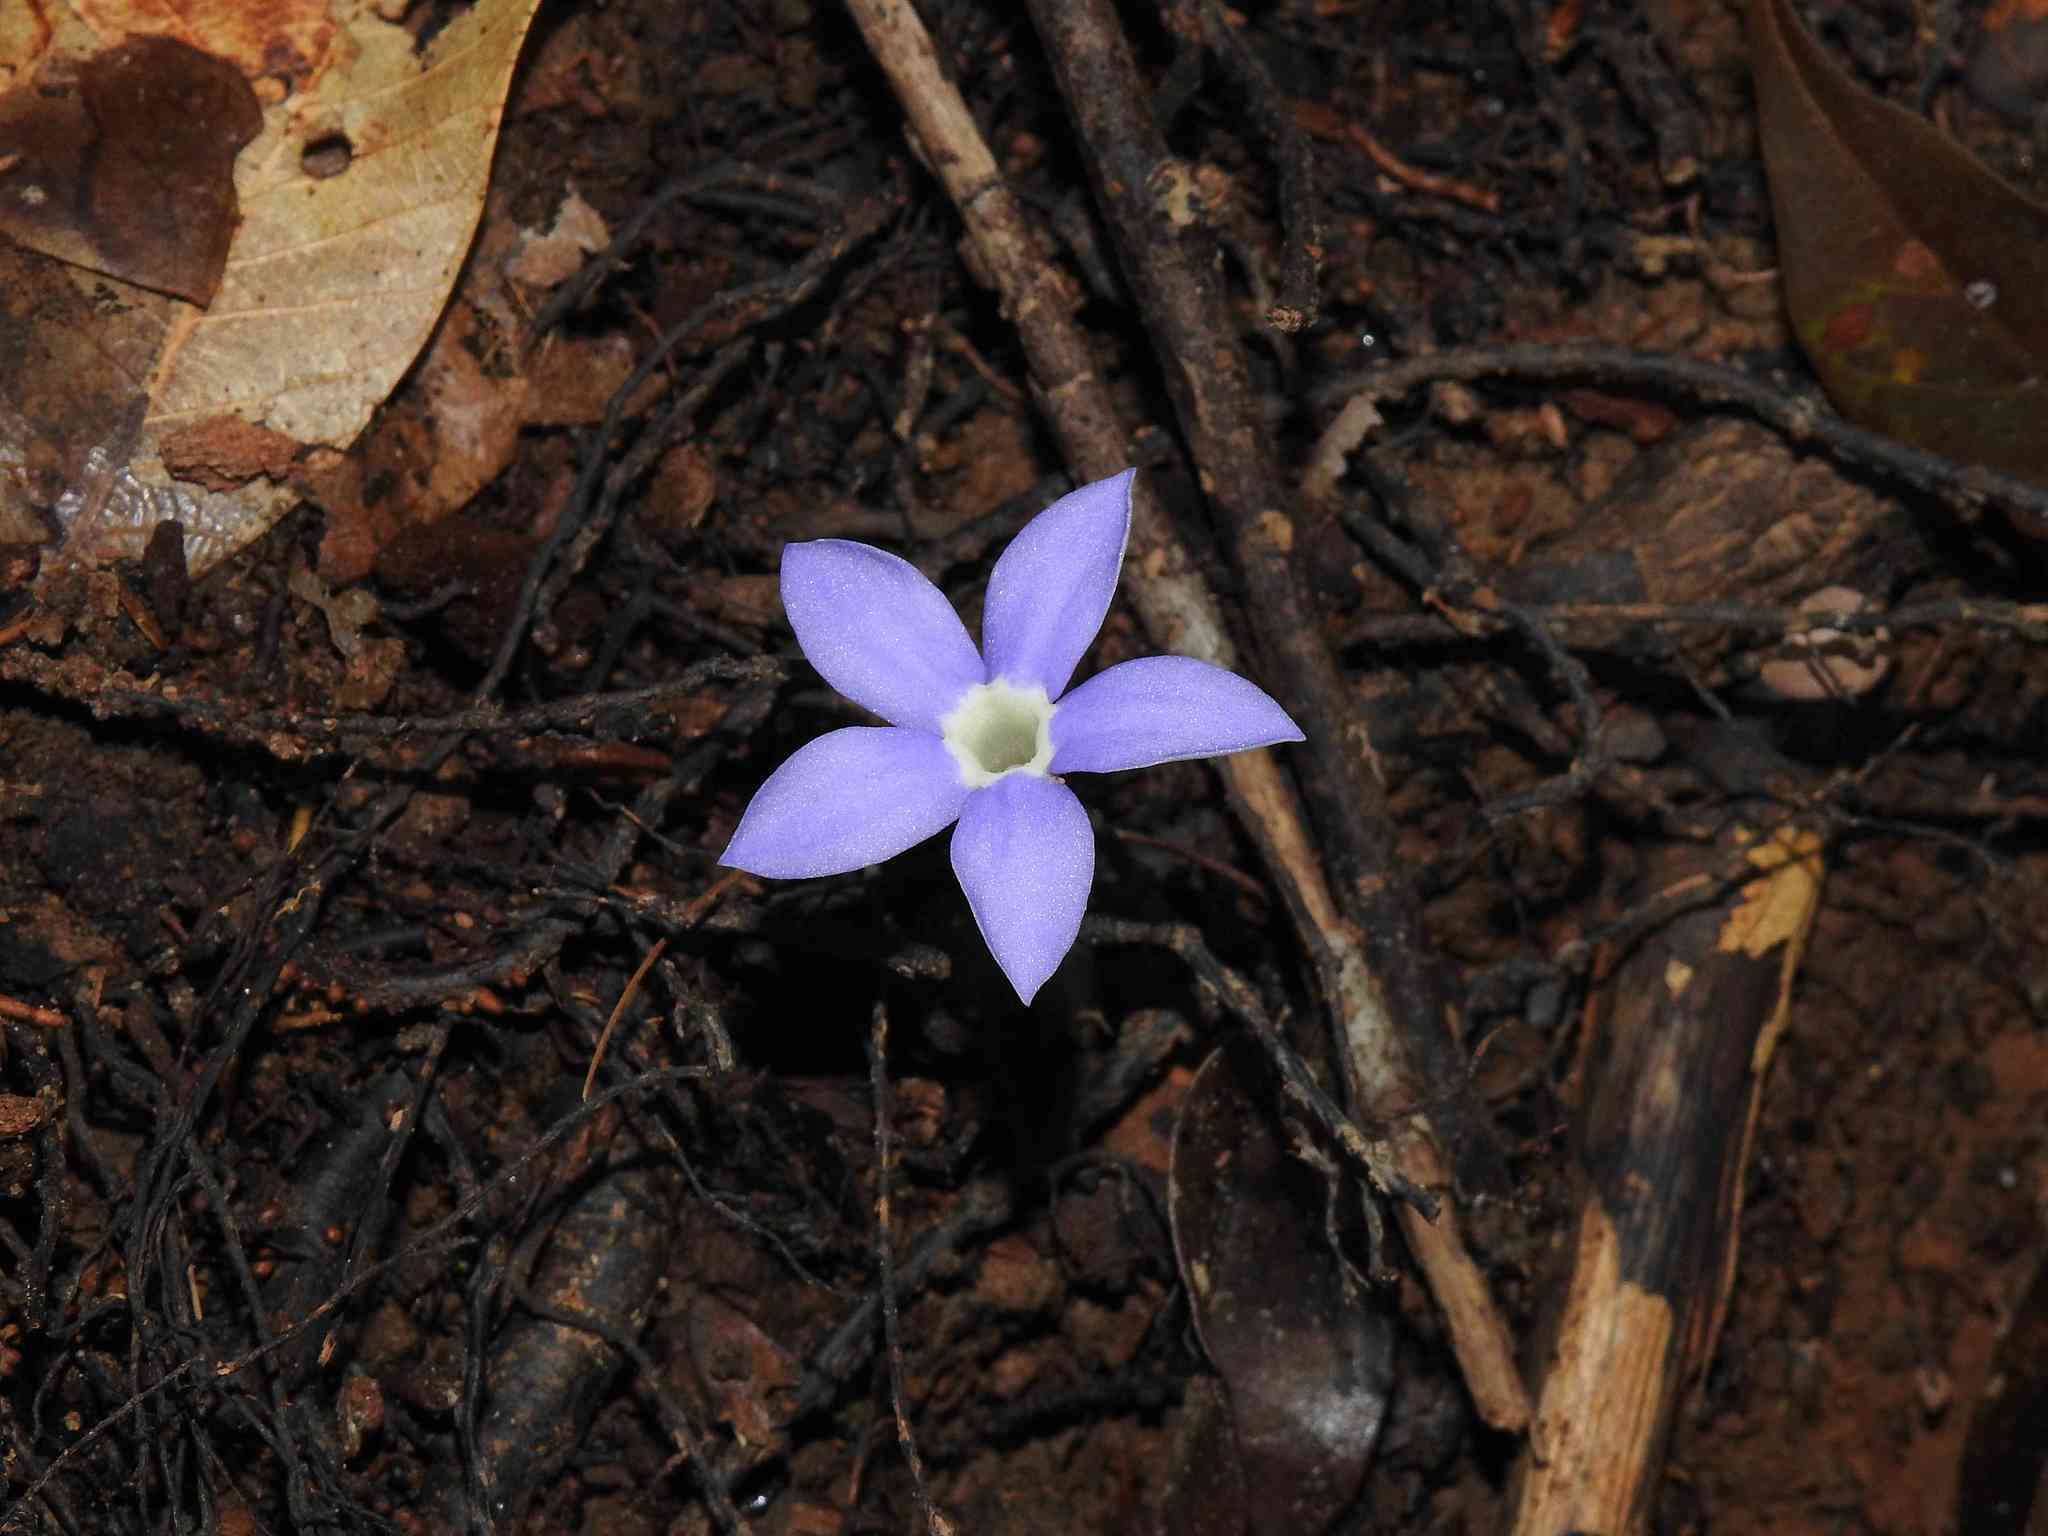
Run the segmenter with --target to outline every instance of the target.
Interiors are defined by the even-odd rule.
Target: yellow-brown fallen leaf
[[[85,560],[137,554],[157,520],[173,517],[185,525],[189,566],[198,574],[262,533],[298,496],[270,477],[214,492],[179,481],[164,465],[163,440],[230,415],[309,447],[346,448],[414,360],[441,313],[478,223],[509,78],[538,0],[480,0],[418,50],[412,32],[383,19],[374,0],[334,0],[324,5],[227,0],[169,6],[162,0],[61,0],[45,9],[47,35],[0,27],[0,73],[16,78],[91,56],[114,31],[159,32],[265,72],[255,83],[265,107],[261,132],[235,163],[240,216],[214,300],[205,308],[125,287],[96,308],[119,312],[118,336],[88,342],[107,357],[92,416],[25,411],[16,396],[42,388],[36,380],[0,379],[0,513],[52,518],[62,529],[65,554]]]

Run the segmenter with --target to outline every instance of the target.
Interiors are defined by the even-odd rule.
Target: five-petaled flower
[[[1300,740],[1303,734],[1275,701],[1242,677],[1194,658],[1156,655],[1111,666],[1068,693],[1067,684],[1102,623],[1118,579],[1128,535],[1132,470],[1072,491],[1029,522],[998,559],[988,581],[980,652],[943,594],[903,558],[858,542],[830,539],[787,545],[779,579],[785,610],[804,655],[839,693],[890,723],[837,729],[807,744],[771,775],[750,802],[720,862],[757,875],[789,879],[843,873],[890,858],[957,821],[950,857],[982,936],[1019,995],[1027,1004],[1075,942],[1092,882],[1095,844],[1086,812],[1057,774],[1122,770]]]

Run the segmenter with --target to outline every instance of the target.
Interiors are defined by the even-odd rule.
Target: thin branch
[[[892,1408],[897,1437],[912,1477],[917,1502],[930,1536],[955,1536],[955,1526],[933,1502],[924,1466],[905,1407],[904,1373],[891,1224],[891,1191],[894,1155],[886,1058],[888,1022],[884,1004],[875,1003],[868,1042],[873,1109],[877,1185],[875,1203],[875,1243],[880,1280],[881,1304]]]
[[[1317,938],[1348,923],[1358,937],[1348,978],[1338,966],[1323,970],[1341,1025],[1342,1060],[1356,1114],[1370,1121],[1430,1105],[1391,1127],[1387,1139],[1399,1176],[1421,1187],[1441,1187],[1464,1179],[1483,1189],[1504,1182],[1486,1116],[1469,1089],[1451,1031],[1457,1012],[1429,935],[1352,689],[1337,667],[1292,567],[1296,497],[1286,484],[1221,281],[1215,239],[1146,106],[1147,93],[1110,0],[1031,0],[1030,8],[1068,107],[1106,220],[1113,230],[1209,505],[1228,526],[1248,592],[1248,611],[1281,697],[1307,732],[1302,783],[1334,902]],[[1448,1208],[1434,1226],[1404,1205],[1398,1216],[1444,1314],[1468,1387],[1487,1422],[1513,1431],[1527,1422],[1528,1403],[1506,1326]]]

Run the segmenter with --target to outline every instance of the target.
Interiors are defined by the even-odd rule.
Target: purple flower
[[[1268,695],[1237,675],[1191,657],[1157,656],[1116,664],[1067,693],[1067,684],[1102,623],[1116,586],[1129,531],[1132,470],[1073,491],[1028,523],[996,562],[988,584],[980,652],[944,596],[907,561],[862,543],[830,539],[787,545],[779,578],[783,603],[804,655],[838,692],[891,724],[834,730],[803,747],[769,777],[748,806],[720,863],[768,878],[799,878],[842,873],[887,859],[956,822],[950,857],[984,940],[1021,998],[1028,1004],[1076,939],[1093,876],[1094,839],[1083,805],[1055,774],[1114,771],[1304,739],[1298,727]]]

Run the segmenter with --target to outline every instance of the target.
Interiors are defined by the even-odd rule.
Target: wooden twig
[[[278,1351],[334,1315],[353,1296],[400,1266],[470,1241],[462,1232],[485,1202],[573,1132],[625,1096],[664,1084],[706,1077],[703,1067],[689,1066],[654,1070],[602,1092],[551,1126],[500,1171],[499,1178],[475,1188],[448,1213],[422,1230],[400,1251],[350,1271],[324,1300],[302,1317],[280,1322],[271,1336],[229,1359],[212,1352],[187,1355],[143,1386],[136,1387],[125,1400],[83,1431],[46,1465],[35,1471],[15,1498],[0,1509],[0,1532],[26,1528],[29,1509],[48,1495],[57,1475],[83,1458],[116,1429],[184,1385],[208,1376],[216,1385],[274,1357]]]
[[[1448,1027],[1457,1017],[1396,843],[1395,827],[1350,688],[1338,670],[1292,569],[1293,504],[1256,399],[1209,235],[1183,166],[1168,151],[1113,7],[1104,0],[1031,0],[1030,8],[1073,118],[1103,212],[1117,242],[1209,502],[1230,528],[1270,670],[1308,736],[1303,784],[1335,901],[1318,928],[1321,940],[1347,927],[1359,937],[1344,958],[1363,974],[1337,981],[1343,1058],[1357,1117],[1394,1120],[1388,1141],[1403,1177],[1425,1188],[1453,1184],[1450,1147],[1459,1147],[1482,1179],[1492,1172],[1491,1139],[1469,1093]],[[1403,1230],[1442,1307],[1461,1366],[1482,1416],[1499,1428],[1521,1428],[1529,1409],[1506,1328],[1461,1238],[1452,1206],[1433,1224],[1402,1205]]]
[[[1496,192],[1456,178],[1429,172],[1404,160],[1358,121],[1319,103],[1296,101],[1293,108],[1317,137],[1356,146],[1385,176],[1415,192],[1442,198],[1492,214],[1499,213],[1500,199]]]
[[[248,710],[235,699],[170,694],[133,675],[93,665],[75,666],[27,647],[0,654],[0,682],[21,683],[90,709],[96,719],[143,720],[166,718],[185,728],[296,763],[330,755],[363,756],[417,770],[455,733],[499,737],[561,733],[627,740],[669,729],[670,714],[714,681],[770,685],[787,678],[791,667],[782,659],[713,657],[688,665],[667,682],[642,688],[577,695],[510,710],[488,704],[441,715],[318,713],[290,710]]]
[[[983,272],[995,285],[1018,332],[1041,403],[1071,469],[1083,481],[1107,477],[1129,463],[1128,437],[1073,314],[1081,300],[1077,286],[1052,260],[1037,231],[1005,184],[964,100],[941,67],[930,37],[913,8],[896,0],[849,0],[849,8],[896,92],[917,145],[959,210]],[[1217,764],[1234,808],[1273,872],[1352,1056],[1373,1054],[1355,1042],[1394,1038],[1388,1007],[1361,929],[1338,909],[1293,790],[1268,752],[1246,752]],[[1512,1428],[1526,1421],[1527,1403],[1502,1324],[1449,1211],[1434,1227],[1404,1206],[1404,1228],[1451,1327],[1476,1402],[1489,1422]],[[1147,632],[1162,647],[1228,667],[1237,660],[1217,603],[1145,479],[1139,477],[1124,581]],[[1450,1182],[1448,1170],[1420,1125],[1410,1123],[1380,1184],[1440,1188]],[[1375,1104],[1413,1105],[1425,1099],[1403,1081],[1361,1097],[1358,1112],[1369,1117]],[[1345,724],[1332,743],[1338,756],[1369,750]],[[1382,947],[1417,938],[1412,925],[1383,939]],[[1228,345],[1226,331],[1204,345]],[[1425,1015],[1432,1029],[1443,1014]]]
[[[1284,333],[1293,334],[1314,324],[1319,311],[1319,287],[1324,237],[1316,191],[1313,154],[1308,134],[1257,54],[1235,33],[1218,0],[1185,0],[1186,17],[1235,89],[1253,131],[1264,147],[1275,174],[1283,233],[1278,294],[1267,313],[1268,322]]]
[[[1995,508],[2037,537],[2048,536],[2048,490],[1996,471],[1946,459],[1849,423],[1816,399],[1793,394],[1781,383],[1701,359],[1595,343],[1512,343],[1455,349],[1380,364],[1320,387],[1315,394],[1320,402],[1347,401],[1354,444],[1370,427],[1367,407],[1403,397],[1425,383],[1500,378],[1542,382],[1622,383],[1745,412],[1794,443],[1816,443],[1837,459],[1870,468],[1941,501],[1965,522]],[[1326,443],[1313,457],[1319,464],[1342,448]]]
[[[0,1019],[10,1019],[47,1028],[65,1028],[70,1022],[61,1012],[7,996],[0,996]]]
[[[1309,1115],[1330,1142],[1375,1179],[1384,1176],[1376,1166],[1386,1158],[1377,1136],[1352,1120],[1333,1102],[1264,1007],[1253,988],[1241,975],[1219,962],[1197,928],[1186,924],[1145,924],[1091,915],[1083,922],[1082,937],[1092,943],[1158,945],[1181,957],[1201,984],[1213,990],[1219,1002],[1244,1024],[1271,1064],[1288,1099]],[[1438,1202],[1428,1190],[1418,1189],[1397,1192],[1432,1220]],[[1374,1224],[1374,1272],[1379,1270],[1378,1229]]]
[[[875,1242],[891,1401],[898,1442],[912,1477],[918,1507],[923,1515],[928,1536],[955,1536],[955,1526],[932,1499],[926,1472],[905,1405],[904,1362],[896,1284],[891,1213],[891,1192],[894,1155],[892,1139],[891,1099],[886,1062],[888,1022],[885,1007],[878,1001],[873,1010],[868,1045],[876,1159]]]
[[[590,1097],[609,1042],[620,1019],[631,1003],[648,971],[660,957],[669,943],[669,936],[663,935],[650,947],[622,990],[601,1031],[594,1047],[580,1097],[587,1101]]]

